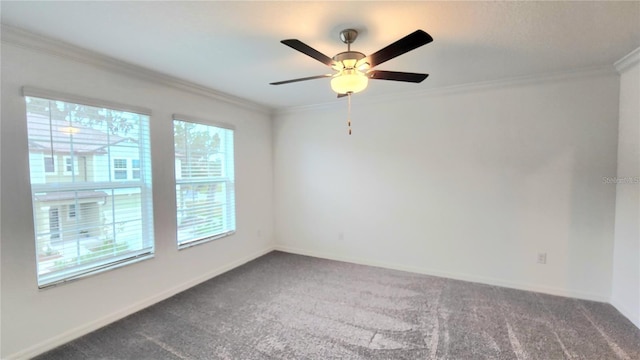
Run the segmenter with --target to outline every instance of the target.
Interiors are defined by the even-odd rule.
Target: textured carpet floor
[[[273,252],[245,265],[43,355],[38,359],[383,359],[640,359],[640,331],[610,305],[503,288],[282,253]]]

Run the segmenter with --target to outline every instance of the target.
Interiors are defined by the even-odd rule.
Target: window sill
[[[38,285],[39,290],[44,290],[62,285],[71,282],[88,277],[123,267],[129,265],[154,258],[154,253],[145,253],[136,256],[120,260],[120,261],[108,264],[102,267],[95,269],[88,269],[86,272],[74,275],[70,275],[69,277],[60,279],[54,279],[40,283]]]
[[[231,231],[228,231],[228,232],[213,236],[189,241],[187,242],[180,243],[178,246],[178,250],[182,250],[187,249],[191,247],[206,243],[226,237],[230,236],[235,234],[235,230]]]

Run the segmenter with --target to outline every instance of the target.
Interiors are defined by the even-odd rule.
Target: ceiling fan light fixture
[[[355,59],[346,59],[342,61],[344,65],[344,68],[355,68],[355,67],[357,60]]]
[[[362,71],[366,71],[370,69],[370,65],[368,62],[364,61],[365,62],[359,61],[356,65],[355,67],[359,70]]]
[[[427,74],[378,70],[374,70],[374,68],[387,61],[434,41],[432,37],[424,31],[419,29],[408,35],[367,56],[363,53],[351,50],[351,44],[357,39],[358,31],[354,29],[346,29],[340,32],[340,38],[347,46],[347,51],[341,52],[332,57],[326,55],[313,48],[297,39],[290,39],[282,40],[281,43],[294,49],[318,61],[334,70],[335,74],[326,74],[270,83],[272,85],[278,85],[302,81],[331,77],[331,89],[338,94],[338,98],[363,91],[367,88],[369,79],[397,81],[415,83],[420,83],[429,75]]]
[[[333,91],[339,94],[357,93],[362,91],[367,88],[368,82],[368,78],[365,74],[361,72],[356,69],[346,69],[343,70],[331,79],[331,87]]]
[[[347,44],[347,51],[339,53],[331,58],[296,39],[281,40],[282,43],[320,62],[336,71],[335,75],[327,74],[271,83],[271,85],[278,85],[295,82],[330,77],[332,90],[338,94],[338,98],[348,96],[348,134],[351,135],[351,95],[367,89],[369,78],[380,80],[386,80],[419,83],[426,78],[428,74],[378,70],[370,70],[387,61],[433,41],[432,37],[424,31],[419,29],[368,56],[360,52],[351,51],[351,45],[358,36],[358,31],[354,29],[345,29],[339,34],[343,43]]]

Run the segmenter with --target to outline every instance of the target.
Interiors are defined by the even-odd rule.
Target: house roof
[[[106,152],[106,147],[126,141],[130,141],[132,139],[110,134],[92,127],[75,124],[71,127],[69,121],[61,119],[50,119],[49,117],[38,114],[27,113],[29,140],[29,149],[32,150],[52,151],[58,153],[102,153]]]

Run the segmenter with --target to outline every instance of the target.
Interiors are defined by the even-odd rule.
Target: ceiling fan
[[[386,80],[419,83],[429,75],[427,74],[378,70],[373,70],[373,68],[387,61],[433,41],[432,37],[423,30],[418,30],[406,36],[368,56],[358,51],[351,51],[351,45],[356,39],[359,31],[352,29],[346,29],[340,32],[340,40],[347,45],[347,51],[339,53],[331,58],[321,53],[297,39],[287,39],[280,42],[311,57],[333,69],[335,73],[307,77],[269,83],[273,85],[279,85],[302,81],[331,77],[331,88],[341,97],[362,91],[368,86],[368,79]]]

